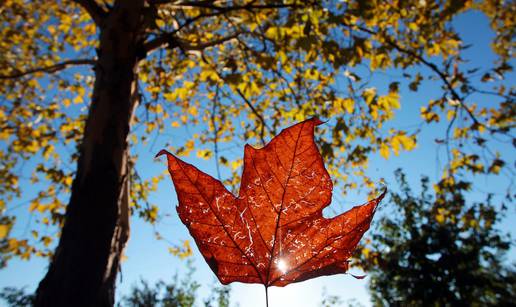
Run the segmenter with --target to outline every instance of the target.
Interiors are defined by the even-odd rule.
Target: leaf
[[[8,235],[11,227],[11,225],[6,225],[0,224],[0,240],[1,240],[5,239]]]
[[[389,147],[384,143],[383,142],[380,146],[380,154],[383,158],[388,159],[390,154]]]
[[[244,167],[239,196],[234,196],[217,180],[164,150],[156,156],[166,154],[170,173],[179,199],[177,210],[180,218],[189,230],[206,261],[224,285],[232,282],[259,283],[269,286],[282,286],[325,275],[344,273],[348,270],[348,259],[362,236],[369,226],[376,208],[385,193],[364,205],[355,207],[341,215],[328,219],[323,217],[322,210],[330,204],[332,193],[332,182],[314,140],[314,127],[323,123],[317,119],[309,119],[284,130],[263,148],[257,149],[246,144],[244,154]]]

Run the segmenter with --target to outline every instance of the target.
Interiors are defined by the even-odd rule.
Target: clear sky
[[[131,236],[126,253],[127,259],[123,264],[122,271],[118,283],[118,293],[127,293],[132,285],[141,278],[153,282],[161,279],[169,282],[176,272],[185,272],[185,263],[168,253],[166,242],[154,240],[154,228],[136,217],[132,217]],[[420,175],[427,174],[432,181],[440,178],[443,162],[439,162],[439,157],[443,157],[434,140],[443,136],[443,125],[433,125],[424,129],[420,135],[417,150],[387,160],[375,155],[371,157],[368,175],[376,179],[385,178],[388,183],[393,181],[393,171],[400,166],[405,170],[411,182],[417,190]],[[326,287],[328,294],[339,295],[344,301],[353,299],[366,306],[370,305],[366,286],[369,279],[357,280],[347,274],[329,277],[323,277],[281,288],[270,288],[270,306],[316,306],[321,301],[322,289]],[[462,35],[465,44],[475,45],[464,53],[471,61],[470,66],[486,66],[492,62],[493,56],[489,46],[492,33],[484,16],[479,13],[471,13],[458,17],[454,24]],[[403,83],[401,87],[401,100],[402,106],[391,126],[401,128],[416,129],[421,121],[419,110],[428,100],[439,96],[441,85],[439,81],[427,82],[423,85],[418,93],[409,92]],[[151,196],[151,202],[158,205],[165,217],[159,226],[159,230],[168,240],[178,243],[182,240],[190,238],[185,226],[181,224],[175,212],[177,201],[171,181],[168,177],[159,186],[158,191]],[[33,258],[29,261],[12,260],[6,269],[0,270],[0,287],[9,286],[27,286],[27,290],[34,290],[46,271],[47,259]],[[143,176],[151,176],[163,172],[166,168],[165,159],[153,160],[154,156],[167,141],[162,136],[151,146],[137,148],[140,158],[139,166]],[[232,304],[238,303],[242,306],[264,306],[264,288],[260,285],[250,285],[237,283],[232,285]],[[504,195],[510,177],[479,176],[474,179],[475,185],[471,195],[472,199],[485,197],[484,191],[493,191]],[[203,285],[198,293],[202,297],[208,296],[209,287],[217,280],[194,246],[194,264],[196,271],[194,278]],[[366,201],[366,195],[359,193],[351,193],[348,197],[332,204],[335,211],[341,212]],[[398,70],[377,74],[370,84],[385,92],[390,81],[401,74]],[[197,166],[208,174],[215,175],[214,162],[189,157],[185,160]],[[510,226],[516,222],[516,214],[514,206],[510,206],[509,212],[501,226],[504,231],[516,233]],[[501,145],[493,145],[513,158],[507,163],[509,167],[514,167],[514,151],[509,143],[505,146]],[[26,207],[18,210],[21,220],[30,218]],[[489,104],[488,97],[478,97],[478,103]],[[516,253],[513,248],[510,253],[509,260],[516,261]],[[516,80],[513,73],[508,83],[514,85]],[[189,137],[178,132],[178,136],[183,140]],[[383,208],[389,207],[388,201],[384,201]],[[330,118],[326,125],[335,125]],[[397,186],[393,185],[390,189],[395,190]],[[428,71],[421,67],[427,76]],[[388,209],[379,211],[385,213]]]

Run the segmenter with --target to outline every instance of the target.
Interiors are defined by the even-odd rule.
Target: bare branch
[[[250,108],[252,112],[259,120],[261,124],[260,129],[260,138],[263,145],[267,144],[266,143],[264,137],[265,129],[270,130],[263,116],[257,110],[253,105],[249,99],[247,99],[240,89],[237,88],[236,91],[239,96],[244,100],[245,104]]]
[[[69,60],[58,63],[50,66],[33,68],[25,71],[17,71],[9,75],[0,75],[0,80],[10,79],[14,79],[22,77],[31,74],[39,72],[49,73],[53,73],[67,68],[70,66],[87,65],[95,65],[97,60],[91,59],[75,59],[73,60]]]
[[[101,8],[94,0],[74,0],[74,2],[75,2],[85,9],[91,17],[97,26],[101,26],[104,18],[107,14],[108,13]]]
[[[218,129],[216,121],[217,109],[219,101],[220,96],[219,98],[220,87],[217,83],[215,92],[215,96],[213,100],[213,106],[211,116],[211,122],[213,127],[214,137],[213,135],[214,147],[214,151],[216,164],[217,176],[219,180],[219,181],[223,181],[221,179],[219,155],[218,140],[219,129]]]
[[[235,90],[239,97],[240,96],[244,102],[258,119],[261,124],[260,129],[260,139],[263,145],[265,145],[265,138],[264,140],[265,128],[270,133],[271,131],[264,118],[260,112],[256,109],[252,103],[244,94],[241,90],[237,88],[236,90]],[[202,58],[204,62],[211,66],[219,78],[225,82],[227,82],[227,80],[208,59],[203,56]]]

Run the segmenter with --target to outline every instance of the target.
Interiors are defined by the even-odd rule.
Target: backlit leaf
[[[309,119],[284,130],[260,150],[247,145],[244,152],[244,166],[239,195],[235,196],[224,187],[222,183],[164,150],[157,155],[167,155],[169,169],[179,200],[177,209],[179,216],[194,238],[204,258],[223,284],[234,282],[259,283],[269,286],[282,286],[320,276],[344,273],[348,270],[348,260],[362,236],[368,229],[376,208],[385,194],[361,206],[357,206],[338,216],[328,219],[323,217],[322,210],[330,204],[333,185],[314,140],[314,128],[323,123],[317,119]]]

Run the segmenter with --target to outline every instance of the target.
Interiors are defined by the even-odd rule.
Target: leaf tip
[[[377,198],[379,203],[381,201],[382,201],[386,194],[387,194],[388,190],[389,189],[385,186],[383,191],[379,197]]]
[[[363,279],[368,276],[366,275],[356,275],[349,273],[347,273],[356,279]]]
[[[255,150],[257,149],[252,146],[253,145],[247,144],[245,144],[244,149],[245,150]]]
[[[315,126],[319,126],[319,125],[327,123],[327,121],[322,121],[319,117],[315,116],[311,118],[307,121],[311,121],[313,122]]]
[[[161,156],[166,154],[167,155],[171,155],[171,153],[164,149],[163,149],[157,153],[154,158],[155,159]]]

